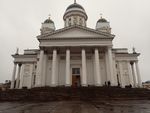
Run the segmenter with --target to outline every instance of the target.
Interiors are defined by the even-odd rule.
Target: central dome
[[[63,18],[65,22],[65,25],[66,27],[71,25],[78,24],[76,25],[86,26],[86,22],[88,18],[88,17],[84,9],[81,5],[77,3],[72,3],[74,4],[69,5],[66,10],[64,14]]]
[[[76,3],[72,4],[69,6],[68,7],[66,10],[72,9],[73,8],[78,8],[84,10],[84,8],[80,5]]]

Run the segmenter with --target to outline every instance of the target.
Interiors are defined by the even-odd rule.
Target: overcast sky
[[[36,36],[40,34],[40,30],[41,24],[45,19],[47,19],[49,14],[51,14],[51,17],[55,23],[57,29],[64,27],[63,16],[66,9],[69,5],[73,3],[73,0],[0,0],[0,82],[4,82],[7,79],[11,79],[12,75],[13,65],[13,59],[10,54],[14,54],[16,50],[16,47],[19,47],[21,53],[23,53],[23,50],[29,48],[38,48],[38,42]],[[100,13],[102,13],[104,18],[106,18],[110,23],[112,29],[112,33],[116,35],[116,36],[113,42],[115,48],[118,47],[128,48],[131,52],[133,45],[136,49],[136,51],[141,53],[141,56],[139,58],[139,64],[141,75],[143,81],[150,80],[150,0],[77,0],[77,3],[81,4],[85,9],[88,16],[87,26],[92,28],[96,28],[95,27],[97,21],[100,17]]]

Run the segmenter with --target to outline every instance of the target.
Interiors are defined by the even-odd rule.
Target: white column
[[[71,86],[71,82],[70,69],[70,50],[68,48],[66,51],[66,86]]]
[[[122,88],[125,87],[123,75],[122,63],[121,60],[118,64],[120,65],[118,65],[119,67],[119,72],[120,74],[119,73],[120,77],[120,84]]]
[[[138,61],[135,62],[135,63],[137,75],[138,87],[142,87],[141,77],[140,74],[138,63]]]
[[[105,82],[112,80],[110,78],[110,73],[109,75],[110,72],[108,60],[108,51],[106,51],[105,54],[105,58],[106,70],[106,81]]]
[[[136,80],[134,67],[134,63],[133,62],[129,63],[131,64],[132,73],[133,79],[134,84],[133,82],[134,86],[135,88],[136,86]]]
[[[98,49],[96,47],[95,52],[95,67],[96,71],[95,69],[96,73],[94,74],[96,74],[95,78],[96,84],[96,86],[101,86],[102,85],[101,80],[100,67],[99,53]]]
[[[42,83],[42,78],[43,74],[42,70],[43,72],[43,60],[44,54],[44,50],[40,50],[40,52],[39,63],[37,64],[39,64],[37,68],[38,73],[37,74],[37,84],[35,84],[39,87],[41,87]]]
[[[18,64],[14,63],[13,76],[12,74],[11,87],[9,88],[14,89],[15,82],[15,78],[17,65]]]
[[[46,71],[47,59],[47,55],[44,54],[43,58],[42,62],[43,60],[42,66],[43,64],[42,71],[42,85],[43,87],[46,86]]]
[[[112,48],[110,47],[108,47],[108,62],[109,72],[110,80],[107,80],[111,82],[111,86],[112,84],[113,86],[114,82],[113,78],[114,80],[113,75],[113,65],[112,52]]]
[[[82,49],[82,75],[81,79],[82,83],[81,81],[82,86],[87,86],[87,72],[86,67],[87,69],[86,62],[86,56],[85,49]]]
[[[133,88],[134,85],[132,73],[131,66],[130,62],[128,62],[128,66],[129,78],[130,83],[132,86]]]
[[[20,77],[21,65],[23,64],[19,64],[18,67],[18,72],[16,82],[16,89],[20,88],[19,87]]]
[[[56,85],[56,64],[57,60],[56,62],[57,58],[57,50],[55,48],[53,51],[52,65],[52,72],[51,81],[51,85],[55,87]]]

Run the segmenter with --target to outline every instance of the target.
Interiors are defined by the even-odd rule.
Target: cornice
[[[36,58],[37,56],[37,54],[33,55],[33,54],[24,55],[26,54],[21,54],[17,55],[12,55],[13,58]]]
[[[118,57],[123,57],[121,56],[126,57],[136,57],[140,56],[140,53],[134,53],[136,54],[132,53],[115,53],[115,56]]]
[[[71,29],[76,28],[82,29],[87,31],[101,35],[105,35],[103,36],[114,38],[115,36],[115,35],[104,32],[100,31],[90,28],[82,26],[76,25],[72,25],[72,26],[61,28],[63,29],[59,29],[55,31],[45,34],[37,36],[38,40],[39,38],[43,38],[54,35],[55,34],[60,33],[67,30]]]

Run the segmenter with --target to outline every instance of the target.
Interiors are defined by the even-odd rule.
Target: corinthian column
[[[53,53],[52,66],[52,72],[51,81],[51,85],[55,87],[56,85],[56,64],[57,60],[56,62],[57,58],[57,50],[55,49],[54,48]]]
[[[85,49],[82,49],[82,78],[81,76],[82,80],[81,78],[82,83],[81,81],[82,86],[87,86],[87,72],[86,67],[87,69],[86,64],[86,56]]]
[[[99,54],[99,52],[97,48],[95,50],[95,67],[96,71],[95,69],[96,73],[95,79],[96,83],[96,86],[101,86],[102,85],[101,80],[100,67]]]
[[[141,77],[140,74],[138,63],[138,61],[135,62],[135,63],[137,75],[138,87],[142,87]]]
[[[71,82],[70,73],[70,50],[68,48],[66,51],[66,86],[71,86]]]
[[[130,63],[131,65],[132,72],[133,80],[134,84],[133,82],[134,87],[136,87],[136,80],[134,67],[134,63],[132,62]]]
[[[36,81],[36,85],[37,87],[41,87],[42,83],[43,69],[43,60],[44,54],[44,50],[40,50],[40,54],[39,61],[37,69],[37,74]]]
[[[18,68],[18,72],[16,82],[16,89],[19,88],[20,75],[21,67],[22,64],[17,65],[20,66]]]
[[[108,62],[107,67],[109,69],[108,74],[108,79],[107,80],[111,82],[111,86],[112,85],[114,84],[113,71],[113,63],[112,52],[112,48],[110,47],[108,47],[107,54],[108,54],[107,58],[108,56],[108,60],[107,64]]]
[[[18,64],[14,63],[13,73],[11,83],[11,87],[9,88],[14,89],[15,81],[16,69],[17,65]]]

